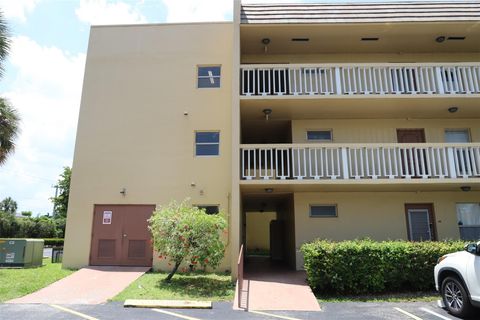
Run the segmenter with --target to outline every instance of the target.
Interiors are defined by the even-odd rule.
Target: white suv
[[[439,258],[434,270],[435,284],[442,297],[444,306],[448,309],[450,313],[456,316],[464,317],[470,315],[475,311],[475,307],[480,307],[480,242],[476,243],[471,243],[465,246],[466,250],[445,255]]]

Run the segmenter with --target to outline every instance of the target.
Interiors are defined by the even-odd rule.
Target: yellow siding
[[[233,27],[231,23],[207,24],[191,24],[93,27],[91,32],[75,151],[63,267],[78,268],[89,264],[89,259],[92,219],[94,204],[165,204],[174,199],[179,200],[190,197],[193,204],[218,204],[225,215],[229,214],[229,199],[231,184],[231,117],[232,37]],[[195,130],[220,130],[220,157],[194,157],[194,134]],[[197,65],[208,65],[221,65],[221,89],[196,89]],[[230,268],[228,250],[222,269]],[[126,188],[126,197],[120,194],[121,188]],[[154,266],[159,268],[160,262],[154,258]]]
[[[383,63],[397,63],[434,62],[478,62],[480,59],[480,53],[433,53],[415,54],[411,53],[405,54],[400,54],[391,53],[387,54],[379,53],[368,53],[370,54],[354,53],[349,54],[341,53],[333,54],[284,54],[242,55],[241,62],[245,64],[252,63],[359,63],[364,62]]]
[[[457,223],[455,204],[459,202],[479,202],[480,192],[467,192],[456,191],[452,192],[344,192],[294,193],[295,217],[295,229],[297,256],[297,268],[301,268],[303,264],[298,250],[303,243],[311,241],[317,238],[322,238],[337,241],[366,237],[376,240],[386,240],[407,239],[407,227],[404,207],[406,203],[433,203],[435,214],[438,239],[459,239],[459,231]],[[338,217],[326,218],[309,218],[309,204],[337,204]]]
[[[277,215],[276,212],[246,212],[246,239],[247,251],[252,253],[256,250],[270,250],[270,233],[269,229],[271,220],[275,220]]]
[[[445,142],[444,137],[444,133],[445,129],[469,129],[472,142],[480,142],[480,119],[371,119],[348,119],[342,120],[332,119],[318,120],[292,120],[292,133],[293,143],[307,143],[306,134],[306,130],[329,129],[333,130],[333,143],[397,143],[396,128],[425,128],[426,142],[439,143]]]

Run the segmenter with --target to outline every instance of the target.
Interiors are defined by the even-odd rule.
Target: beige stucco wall
[[[444,143],[445,129],[469,129],[472,142],[480,142],[480,119],[317,119],[315,120],[292,120],[292,139],[294,143],[307,143],[306,134],[306,130],[316,130],[320,129],[333,130],[333,143],[393,143],[397,142],[397,136],[396,129],[407,128],[424,128],[426,141],[433,143]]]
[[[256,250],[270,250],[270,221],[277,218],[277,212],[246,212],[246,241],[247,251],[252,253]]]
[[[63,266],[76,268],[88,265],[89,259],[93,204],[167,204],[171,199],[181,200],[189,196],[193,204],[218,204],[229,220],[231,180],[231,115],[232,39],[233,27],[231,23],[198,23],[192,24],[117,26],[93,27],[90,36],[74,159]],[[220,131],[220,157],[194,157],[194,134],[195,130]],[[196,89],[197,65],[221,65],[221,88]],[[228,249],[221,269],[230,268],[230,253]],[[160,262],[154,258],[154,267],[161,267]],[[121,188],[126,188],[126,197],[120,194]]]
[[[303,243],[319,238],[328,239],[336,241],[365,237],[369,237],[375,240],[400,239],[407,239],[407,227],[405,213],[405,203],[433,203],[437,230],[439,240],[446,239],[459,239],[459,230],[457,224],[455,204],[459,202],[479,202],[480,192],[471,192],[452,191],[448,192],[304,192],[294,193],[295,221],[295,232],[297,256],[297,269],[302,268],[303,262],[299,249]],[[329,218],[309,218],[309,208],[310,204],[336,204],[338,216]]]
[[[480,59],[480,53],[419,53],[358,53],[312,54],[269,54],[268,52],[264,54],[257,55],[253,54],[243,54],[241,57],[241,63],[247,64],[252,63],[363,63],[361,62],[370,63],[404,63],[427,62],[478,62]]]

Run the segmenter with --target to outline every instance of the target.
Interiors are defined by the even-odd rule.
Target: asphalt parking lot
[[[67,320],[77,320],[81,319],[94,320],[153,320],[157,319],[176,320],[180,319],[193,320],[216,320],[267,319],[304,320],[318,319],[323,320],[343,319],[370,320],[374,319],[403,320],[440,320],[457,319],[438,307],[435,302],[384,303],[366,303],[362,302],[342,303],[326,303],[321,305],[322,312],[285,312],[275,311],[249,312],[232,310],[232,304],[226,302],[214,303],[213,309],[207,310],[152,309],[144,309],[124,308],[122,303],[114,302],[101,305],[65,305],[61,306],[42,304],[19,305],[13,304],[0,304],[0,319],[45,320],[50,319]],[[480,319],[480,314],[472,319]]]

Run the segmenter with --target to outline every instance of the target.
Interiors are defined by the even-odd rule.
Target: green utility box
[[[43,261],[43,257],[44,239],[0,239],[0,267],[30,267],[41,266]]]

